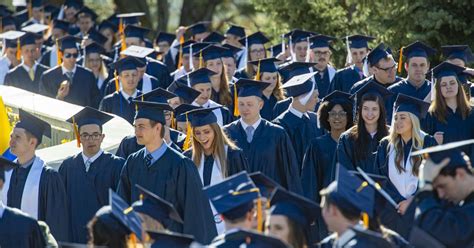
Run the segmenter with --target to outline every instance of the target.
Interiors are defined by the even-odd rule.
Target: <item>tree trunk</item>
[[[169,18],[169,5],[168,0],[157,0],[157,14],[156,12],[157,18],[157,22],[158,26],[155,28],[160,31],[167,31]]]
[[[201,21],[212,21],[212,17],[215,10],[216,5],[217,5],[225,0],[183,0],[183,5],[181,11],[180,21],[180,25],[185,26]]]

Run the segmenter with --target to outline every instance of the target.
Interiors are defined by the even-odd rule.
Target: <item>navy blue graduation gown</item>
[[[172,57],[172,56],[171,52],[167,52],[162,58],[162,62],[167,66],[168,70],[169,71],[171,72],[175,71],[177,66],[176,65],[174,61],[175,61]]]
[[[247,170],[248,166],[248,162],[242,150],[240,149],[232,149],[229,147],[227,151],[227,160],[226,158],[227,164],[228,176],[230,176],[238,173],[244,170]],[[182,153],[188,158],[192,159],[192,149],[190,149]],[[211,158],[213,163],[214,159],[215,158]]]
[[[69,89],[69,94],[65,97],[64,101],[82,106],[88,106],[94,108],[98,108],[100,99],[100,93],[96,83],[95,75],[90,70],[76,64],[76,70],[73,76],[72,84]],[[55,98],[62,82],[68,78],[62,73],[62,66],[57,66],[44,72],[41,78],[39,88],[39,93],[50,97]]]
[[[374,165],[374,163],[379,142],[376,138],[376,136],[370,139],[369,143],[367,145],[367,153],[364,159],[357,159],[355,152],[355,142],[354,138],[350,134],[352,128],[343,133],[340,137],[337,145],[335,162],[339,163],[345,167],[350,170],[356,170],[356,167],[359,167],[368,173],[375,173],[376,171]]]
[[[324,97],[330,93],[330,82],[328,68],[327,66],[326,68],[323,72],[322,78],[320,73],[319,73],[314,76],[314,79],[317,85],[319,93],[319,98],[323,98]]]
[[[382,175],[387,177],[390,181],[389,174],[389,156],[388,149],[389,143],[387,139],[385,139],[380,142],[377,152],[374,167],[375,165],[376,174]],[[397,203],[406,199],[401,195],[393,184],[390,182],[385,186],[387,192]],[[426,135],[424,138],[423,148],[425,148],[437,145],[436,141],[431,135]]]
[[[8,86],[12,86],[26,90],[35,93],[39,93],[39,89],[40,79],[43,73],[49,69],[49,68],[41,64],[37,64],[35,72],[34,80],[31,80],[28,73],[22,65],[17,66],[13,69],[8,72],[5,77],[4,84]]]
[[[427,80],[418,88],[417,88],[410,83],[407,79],[404,79],[388,87],[388,90],[394,93],[395,98],[395,100],[398,93],[400,93],[411,96],[417,98],[421,100],[424,100],[431,90],[431,83]]]
[[[268,176],[287,189],[297,193],[302,193],[301,183],[299,175],[299,165],[297,161],[295,153],[288,135],[284,129],[279,126],[262,119],[260,124],[254,132],[252,142],[248,144],[246,134],[239,120],[233,122],[225,127],[226,134],[244,151],[249,163],[249,172],[255,172],[259,171]]]
[[[279,116],[289,108],[292,102],[293,98],[290,97],[283,100],[278,101],[275,105],[273,109],[273,111],[272,120],[278,117]]]
[[[110,77],[110,79],[109,79],[104,82],[105,86],[104,92],[106,96],[107,95],[112,94],[116,92],[115,77]],[[166,89],[166,84],[164,83],[160,83],[155,77],[148,75],[150,76],[151,88],[154,89],[160,87],[164,89]],[[138,83],[137,88],[138,90],[143,91],[143,77]]]
[[[474,246],[474,191],[464,200],[463,206],[457,205],[455,206],[443,204],[443,202],[438,200],[434,193],[430,191],[424,191],[419,193],[413,201],[417,208],[420,212],[415,219],[415,225],[417,226],[435,238],[447,247],[464,247],[466,248]]]
[[[101,207],[109,204],[109,188],[115,191],[117,187],[120,177],[120,173],[125,160],[110,153],[104,152],[90,166],[89,170],[86,172],[84,163],[82,153],[75,155],[64,160],[59,169],[59,172],[65,185],[67,195],[70,220],[70,224],[71,232],[70,241],[76,243],[87,243],[88,237],[87,223],[93,218],[95,214]]]
[[[157,60],[147,57],[147,62],[146,73],[156,78],[160,85],[160,87],[165,88],[165,89],[172,83],[173,79],[170,75],[170,72],[165,64]]]
[[[145,148],[142,149],[128,157],[122,171],[118,189],[118,193],[124,200],[130,204],[139,199],[140,192],[134,185],[139,184],[174,205],[184,222],[184,224],[172,221],[169,226],[169,230],[193,235],[199,243],[209,244],[217,234],[212,212],[209,204],[209,200],[202,190],[202,184],[196,167],[191,160],[173,149],[168,147],[162,156],[148,168],[145,164]]]
[[[58,172],[51,168],[44,165],[39,184],[38,209],[38,219],[46,222],[50,228],[52,234],[57,241],[69,241],[69,226],[67,206],[67,198],[64,184]],[[8,191],[8,201],[7,205],[11,207],[20,209],[24,187],[31,168],[31,164],[28,168],[15,168],[11,176],[10,187]]]
[[[446,123],[441,122],[433,115],[430,112],[423,121],[422,119],[422,126],[424,131],[431,135],[439,131],[444,132],[443,139],[443,143],[447,143],[465,140],[474,138],[474,115],[472,110],[465,120],[462,119],[462,116],[458,108],[456,112],[452,112],[451,108],[447,107],[446,115],[445,117]],[[474,159],[474,146],[470,145],[468,146],[464,146],[459,148],[463,151],[469,156],[471,160]]]
[[[270,121],[277,117],[275,115],[274,117],[273,110],[278,101],[276,97],[275,97],[272,93],[268,99],[266,96],[262,96],[262,98],[264,102],[264,104],[260,112],[261,117],[269,121]]]
[[[248,79],[252,77],[247,73],[245,66],[244,68],[236,70],[234,74],[234,77],[238,79],[243,78],[244,78]]]
[[[118,156],[126,159],[129,155],[136,152],[144,147],[143,145],[139,145],[137,142],[136,136],[135,135],[131,135],[123,138],[116,152],[116,156]],[[178,151],[180,151],[183,146],[186,136],[186,135],[180,132],[173,129],[170,129],[170,138],[173,143],[172,148],[173,148]]]
[[[298,168],[301,173],[301,167],[304,155],[311,142],[312,139],[321,136],[324,132],[318,127],[317,114],[310,112],[308,112],[309,119],[308,117],[299,117],[288,110],[272,121],[275,124],[279,125],[284,128],[288,135],[293,146],[297,160]]]
[[[378,248],[382,247],[386,248],[390,247],[394,247],[392,243],[391,243],[379,233],[368,230],[363,230],[352,228],[350,230],[354,231],[354,235],[350,238],[344,244],[340,244],[341,246],[336,247],[352,248]],[[332,234],[319,243],[317,247],[324,248],[331,248],[335,247],[336,240],[337,236],[336,234]]]
[[[108,95],[101,101],[100,105],[99,110],[114,114],[123,118],[133,125],[134,118],[136,113],[136,108],[135,104],[131,103],[126,99],[123,96],[120,92],[121,91]]]
[[[18,209],[7,207],[5,207],[2,217],[0,219],[0,246],[3,247],[34,248],[42,248],[46,246],[46,243],[39,225],[37,221],[33,218],[22,212]]]
[[[355,65],[352,65],[337,71],[332,81],[331,82],[329,92],[336,90],[349,93],[351,89],[352,86],[356,83],[365,78],[360,72],[360,68],[359,70]]]

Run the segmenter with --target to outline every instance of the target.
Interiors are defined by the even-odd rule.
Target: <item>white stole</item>
[[[152,85],[150,76],[145,73],[142,78],[142,88],[141,90],[143,94],[150,92],[152,89]]]
[[[56,45],[53,45],[51,48],[50,59],[50,63],[49,67],[52,68],[58,65],[57,54],[57,49]]]
[[[329,77],[329,81],[330,83],[333,79],[336,73],[336,69],[332,66],[328,64],[327,66],[328,70]]]
[[[39,193],[40,181],[43,170],[44,161],[37,157],[36,157],[29,172],[27,177],[22,195],[21,206],[21,210],[36,219],[38,219],[38,209]],[[8,203],[8,191],[10,186],[10,182],[13,170],[5,171],[5,180],[4,187],[2,191],[2,196],[3,202]]]

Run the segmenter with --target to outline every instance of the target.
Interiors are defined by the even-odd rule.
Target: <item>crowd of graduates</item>
[[[82,110],[64,121],[71,123],[81,152],[64,160],[57,171],[34,154],[44,137],[51,137],[51,126],[39,117],[20,108],[19,119],[10,136],[10,148],[1,156],[0,247],[138,247],[441,247],[474,247],[474,174],[470,160],[474,158],[474,119],[471,93],[474,86],[469,80],[474,73],[468,66],[473,59],[469,45],[447,44],[441,47],[441,53],[421,41],[407,41],[395,61],[393,50],[384,44],[369,45],[374,37],[356,33],[342,38],[296,29],[280,36],[281,43],[269,47],[270,39],[261,32],[249,34],[245,28],[230,23],[224,35],[212,30],[212,23],[202,22],[176,29],[175,34],[163,32],[152,33],[139,22],[144,13],[117,13],[101,21],[95,12],[80,1],[67,0],[61,7],[34,0],[13,11],[0,4],[0,36],[2,47],[0,62],[0,83],[81,106]],[[134,126],[135,134],[123,138],[115,154],[102,150],[101,145],[107,134],[102,126],[115,117],[122,118]],[[346,68],[336,69],[331,62],[334,42],[345,42],[347,49]],[[437,65],[429,64],[435,55],[444,61]],[[408,77],[399,77],[404,69]]]

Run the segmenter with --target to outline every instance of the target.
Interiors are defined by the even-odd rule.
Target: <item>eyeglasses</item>
[[[164,111],[164,115],[166,120],[169,120],[171,117],[171,112],[169,111]]]
[[[78,58],[79,56],[79,54],[77,53],[66,53],[65,52],[64,57],[68,59],[72,57],[74,58]]]
[[[337,117],[341,118],[346,117],[347,113],[348,112],[343,111],[339,112],[332,111],[328,112],[329,116],[329,117],[335,118],[339,118]]]
[[[386,72],[392,71],[393,70],[397,68],[398,67],[398,63],[394,63],[394,65],[390,67],[386,68],[383,68],[376,66],[375,67]]]
[[[250,50],[250,53],[255,54],[260,53],[264,53],[265,51],[265,49],[261,48],[263,49],[256,49]]]
[[[97,133],[90,134],[84,133],[80,135],[81,140],[99,140],[102,135],[103,134]]]

